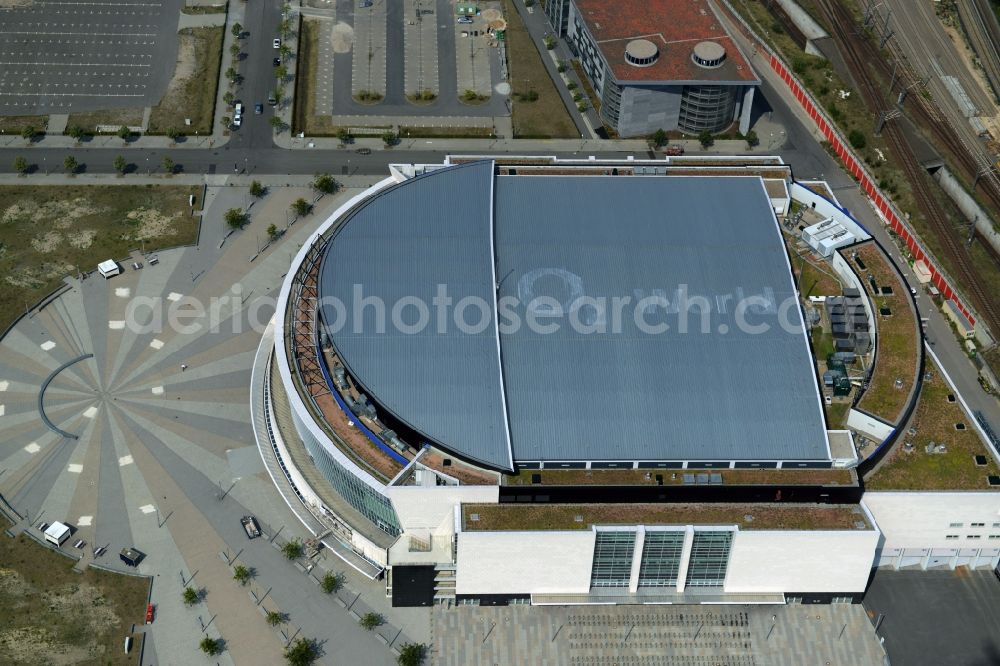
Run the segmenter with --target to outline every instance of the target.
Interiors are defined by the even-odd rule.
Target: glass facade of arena
[[[630,578],[636,535],[635,531],[597,531],[596,538],[591,583],[591,587],[628,587]]]
[[[685,537],[685,531],[647,531],[645,535],[638,582],[639,587],[676,586]]]
[[[733,535],[731,531],[695,531],[685,585],[693,587],[720,587],[724,585]]]
[[[691,133],[699,133],[706,130],[714,132],[725,129],[733,122],[737,98],[743,89],[738,86],[685,86],[682,93],[678,123],[679,130]]]
[[[398,536],[401,532],[399,521],[389,499],[359,479],[331,456],[324,449],[301,421],[298,415],[293,408],[292,415],[298,433],[317,468],[345,500],[383,531],[392,536]]]

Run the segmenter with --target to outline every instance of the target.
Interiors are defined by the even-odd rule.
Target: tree
[[[230,91],[226,91],[223,97],[224,103],[228,106],[232,106],[235,100],[234,92]]]
[[[175,170],[175,165],[173,160],[168,156],[163,157],[162,165],[163,171],[168,174],[173,174]]]
[[[231,118],[228,116],[223,116],[220,120],[221,125],[226,128],[229,128],[231,123]]]
[[[234,37],[238,38],[242,37],[243,27],[239,22],[235,22],[232,26],[231,31]]]
[[[279,53],[282,59],[286,59],[291,53],[291,49],[286,44],[282,43],[279,48]]]
[[[361,617],[359,623],[365,630],[372,631],[383,623],[383,618],[380,614],[373,612],[369,612]]]
[[[397,663],[401,666],[421,666],[425,659],[427,650],[425,645],[416,643],[404,643],[400,648],[400,652],[397,658]]]
[[[183,603],[187,606],[191,606],[195,604],[200,600],[200,596],[197,590],[189,586],[184,589],[182,593],[182,597]]]
[[[666,132],[662,128],[657,130],[650,136],[650,142],[654,148],[660,148],[668,143],[668,138]]]
[[[381,136],[383,142],[386,147],[390,147],[394,145],[397,141],[397,135],[392,131],[390,130],[385,132]]]
[[[270,240],[274,240],[279,234],[277,226],[273,223],[266,228],[266,232]]]
[[[275,104],[280,106],[285,97],[285,90],[283,86],[279,84],[273,92]]]
[[[125,158],[121,155],[117,155],[114,160],[113,165],[116,171],[120,174],[124,174],[125,169],[127,165]]]
[[[866,138],[864,133],[861,130],[855,129],[850,131],[848,138],[851,146],[857,150],[863,149],[866,145]]]
[[[338,184],[336,180],[329,174],[324,173],[322,174],[317,174],[312,183],[312,187],[319,195],[332,194],[337,190]]]
[[[284,122],[278,115],[272,115],[269,122],[273,129],[280,132],[285,126]]]
[[[247,217],[245,212],[240,208],[232,208],[225,211],[224,218],[228,226],[234,229],[241,229],[247,223]]]
[[[288,70],[285,64],[280,64],[274,68],[274,73],[277,79],[281,80],[285,78],[288,74]]]
[[[310,666],[316,661],[319,656],[319,647],[315,641],[310,639],[299,638],[285,648],[284,655],[286,661],[289,666]]]
[[[299,217],[307,215],[313,206],[303,198],[299,198],[292,203],[290,209]],[[301,556],[302,548],[301,544],[295,541],[286,544],[283,550],[288,558],[291,559]],[[297,554],[293,556],[289,556],[287,548],[293,544],[296,544],[297,548]]]
[[[236,43],[233,43],[230,48],[230,53],[234,58],[239,56],[241,52],[240,44]]]
[[[26,125],[22,130],[21,135],[24,140],[29,142],[33,140],[36,136],[38,132],[34,126],[30,125]]]
[[[281,550],[284,556],[289,560],[294,560],[302,557],[304,551],[302,543],[297,538],[287,542],[283,545]],[[293,210],[300,215],[304,215],[305,212],[300,212],[299,203],[304,204],[307,213],[310,206],[305,200],[300,198],[292,204]]]
[[[234,83],[237,77],[237,72],[234,67],[230,66],[224,73],[225,77],[232,83]]]
[[[348,129],[343,127],[340,127],[337,132],[337,137],[340,142],[345,144],[350,142],[352,137]]]
[[[249,189],[249,194],[253,197],[257,199],[261,198],[266,194],[266,190],[259,181],[255,180],[250,183]]]
[[[175,141],[179,138],[183,136],[183,134],[178,128],[172,127],[166,131],[166,135],[173,141]]]
[[[279,31],[283,36],[287,36],[291,31],[291,21],[287,18],[283,18],[279,25]]]
[[[132,135],[132,131],[128,126],[122,125],[117,131],[117,136],[123,140],[127,142]]]
[[[274,627],[279,625],[286,621],[287,617],[285,614],[277,611],[268,611],[265,617],[266,623],[270,626]]]
[[[749,150],[759,145],[759,138],[754,130],[749,130],[744,137]]]
[[[85,135],[84,129],[79,125],[73,125],[68,129],[67,133],[75,140],[79,142]]]
[[[27,173],[29,166],[28,161],[22,156],[18,156],[14,161],[13,165],[15,170],[18,174],[23,175]]]
[[[237,565],[233,571],[233,579],[241,585],[245,586],[250,580],[253,574],[251,569],[243,565]]]
[[[698,135],[698,139],[704,149],[711,147],[714,143],[714,137],[710,131],[704,130]]]
[[[206,636],[199,644],[200,649],[207,655],[214,656],[221,654],[223,650],[223,645],[221,639],[213,639]]]
[[[325,593],[330,594],[339,590],[343,586],[344,580],[343,576],[328,571],[324,576],[320,583],[320,587]]]
[[[78,167],[78,163],[75,157],[71,155],[67,155],[64,161],[64,167],[67,172],[71,174],[75,173]]]

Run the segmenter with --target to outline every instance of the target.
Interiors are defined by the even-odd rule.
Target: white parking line
[[[129,297],[131,293],[131,289],[128,287],[119,287],[115,289],[115,295],[119,297],[125,298]]]
[[[99,36],[122,37],[156,37],[158,33],[95,33],[89,32],[85,33],[69,32],[24,31],[12,30],[14,31],[0,31],[0,34],[43,36],[49,35],[54,36]]]
[[[181,293],[175,292],[170,292],[166,298],[170,301],[174,302],[179,301],[183,297]]]
[[[40,348],[45,351],[49,351],[56,347],[56,343],[50,340],[44,342],[40,344]]]
[[[139,507],[139,510],[144,514],[149,514],[155,512],[155,508],[154,505],[148,504]]]
[[[151,388],[151,391],[153,395],[163,395],[164,393],[164,387],[162,386],[156,386]]]
[[[77,522],[77,527],[92,526],[93,516],[80,516]]]
[[[38,452],[41,448],[36,442],[32,442],[23,448],[28,454],[34,454]]]
[[[154,339],[150,342],[149,346],[154,349],[159,350],[164,346],[164,342],[158,339]]]
[[[9,66],[23,65],[28,66],[34,65],[39,66],[71,66],[75,67],[86,66],[111,67],[142,67],[146,68],[151,67],[151,64],[112,63],[82,63],[60,62],[46,62],[42,61],[26,62],[6,62],[0,61],[0,65]]]
[[[0,392],[3,392],[8,390],[9,386],[9,381],[5,380],[1,380],[3,381],[0,381]]]
[[[67,471],[71,473],[76,473],[78,474],[82,472],[83,468],[82,464],[69,464]]]
[[[28,94],[41,95],[43,94],[48,97],[120,97],[125,98],[142,97],[145,95],[139,94],[123,94],[101,93],[51,93],[47,92],[43,93],[4,92],[0,92],[0,96],[11,96],[22,97]]]
[[[114,330],[124,330],[126,322],[122,320],[109,320],[109,329]]]
[[[83,416],[87,418],[94,418],[98,411],[98,406],[91,406],[83,412]]]
[[[4,404],[0,404],[0,416],[3,416],[5,413],[5,406]]]
[[[122,467],[133,463],[133,456],[129,455],[118,458],[118,463],[120,467]]]

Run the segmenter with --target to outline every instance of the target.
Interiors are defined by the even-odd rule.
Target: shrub
[[[223,645],[221,640],[217,639],[213,639],[206,636],[199,644],[200,649],[207,655],[214,656],[221,654],[223,650]]]
[[[863,149],[866,145],[866,138],[864,133],[857,129],[849,131],[848,139],[852,147],[858,150]]]
[[[200,600],[200,596],[197,590],[189,586],[183,590],[182,595],[183,603],[187,606],[192,606]]]
[[[712,133],[708,130],[704,130],[698,135],[698,139],[703,148],[706,149],[714,145],[714,137]]]
[[[284,655],[286,661],[289,666],[309,666],[317,660],[319,656],[319,647],[314,640],[299,638],[285,648]]]
[[[416,643],[404,643],[400,648],[400,652],[397,658],[397,663],[401,666],[421,666],[425,660],[427,649],[425,645]]]
[[[372,631],[383,623],[384,620],[380,614],[373,612],[369,612],[361,617],[359,624],[368,631]]]
[[[330,594],[339,590],[343,586],[344,580],[342,575],[336,574],[328,571],[324,576],[320,583],[320,587],[325,593]]]

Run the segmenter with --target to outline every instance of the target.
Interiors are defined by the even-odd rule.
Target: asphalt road
[[[279,53],[272,45],[272,40],[278,36],[278,29],[281,19],[279,3],[254,1],[244,2],[245,14],[243,48],[247,56],[240,64],[239,72],[244,78],[235,95],[246,107],[242,127],[232,132],[227,149],[238,152],[246,152],[273,147],[272,129],[269,123],[274,109],[267,104],[267,98],[276,85],[272,61]],[[254,115],[254,105],[258,103],[264,104],[264,114]],[[293,58],[286,65],[291,71],[296,63]]]

